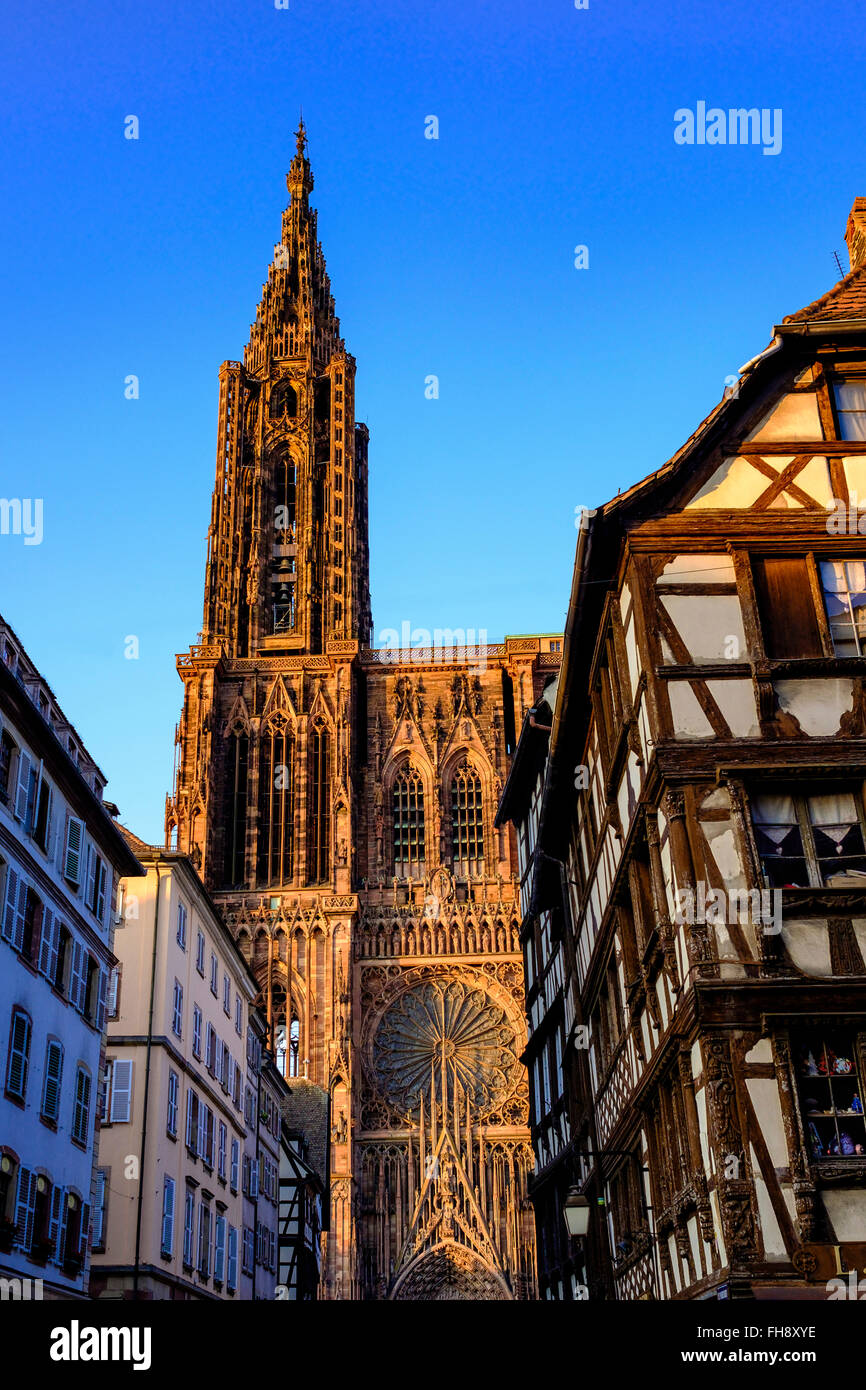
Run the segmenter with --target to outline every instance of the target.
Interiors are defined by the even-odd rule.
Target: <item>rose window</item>
[[[519,1082],[520,1068],[516,1054],[514,1031],[506,1014],[482,989],[455,980],[446,983],[428,982],[401,995],[384,1014],[375,1035],[372,1050],[373,1069],[380,1092],[389,1103],[405,1110],[418,1109],[422,1095],[428,1114],[432,1087],[438,1102],[443,1098],[443,1075],[448,1104],[454,1104],[456,1079],[462,1104],[467,1094],[474,1111],[489,1111],[500,1107]]]

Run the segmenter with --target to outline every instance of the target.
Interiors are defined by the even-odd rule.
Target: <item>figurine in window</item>
[[[820,1074],[813,1053],[810,1049],[803,1059],[803,1069],[805,1075],[812,1076],[816,1076]]]
[[[815,1095],[808,1095],[804,1097],[804,1110],[808,1114],[820,1113],[823,1107]]]
[[[852,1073],[853,1068],[853,1063],[848,1057],[838,1057],[831,1053],[829,1054],[832,1059],[832,1069],[834,1073],[843,1075]]]
[[[852,1112],[856,1114],[863,1114],[863,1107],[859,1095],[855,1092],[852,1098],[850,1107]]]
[[[833,1139],[828,1148],[828,1153],[834,1155],[850,1156],[854,1154],[855,1150],[854,1142],[850,1135],[845,1131],[841,1131],[838,1139]]]
[[[824,1151],[822,1141],[814,1122],[809,1122],[808,1127],[812,1150],[812,1157],[817,1159],[821,1157]]]

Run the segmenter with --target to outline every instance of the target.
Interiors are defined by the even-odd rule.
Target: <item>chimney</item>
[[[851,268],[852,271],[866,264],[866,197],[857,197],[854,202],[847,223],[845,237],[848,248]]]

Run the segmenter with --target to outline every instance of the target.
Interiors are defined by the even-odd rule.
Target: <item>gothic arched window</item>
[[[274,472],[275,510],[275,525],[277,532],[277,541],[291,541],[292,537],[289,533],[293,532],[296,519],[296,498],[297,470],[295,460],[286,452],[277,459]]]
[[[320,724],[313,728],[311,736],[308,767],[309,771],[307,858],[307,879],[310,884],[322,883],[328,879],[330,864],[330,743],[327,728]]]
[[[463,872],[474,873],[481,872],[483,866],[484,846],[482,785],[479,774],[465,761],[456,770],[451,783],[452,849],[455,868],[460,868]]]
[[[270,395],[269,410],[272,419],[280,419],[284,414],[294,419],[297,415],[298,403],[296,390],[288,380],[283,380],[275,385]]]
[[[298,1018],[292,1015],[288,1041],[287,1067],[285,1075],[296,1078],[299,1074],[299,1050],[300,1026]]]
[[[246,876],[245,853],[246,848],[248,736],[240,730],[230,738],[227,750],[227,785],[228,789],[225,858],[225,876],[227,884],[234,886],[244,884]]]
[[[412,877],[418,870],[422,872],[425,859],[425,821],[423,783],[417,770],[407,763],[401,770],[393,783],[392,796],[394,869],[398,876]]]
[[[257,880],[259,884],[282,885],[290,882],[293,874],[294,788],[293,754],[294,742],[288,721],[284,715],[274,715],[262,731],[260,742],[259,769]]]

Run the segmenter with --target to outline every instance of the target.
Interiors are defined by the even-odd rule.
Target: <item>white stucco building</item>
[[[141,871],[102,798],[105,780],[11,628],[0,618],[0,1034],[6,1041],[0,1099],[0,1279],[42,1282],[4,1285],[23,1297],[86,1297],[90,1252],[90,1218],[95,1192],[95,1129],[107,998],[113,964],[114,907],[119,874]]]
[[[94,1212],[94,1252],[91,1291],[95,1298],[222,1299],[274,1298],[277,1267],[278,1171],[282,1080],[263,1053],[267,1025],[253,1007],[258,987],[188,856],[145,844],[125,832],[146,876],[123,880],[115,948],[118,964],[109,1009],[103,1112],[98,1159],[99,1200]]]

